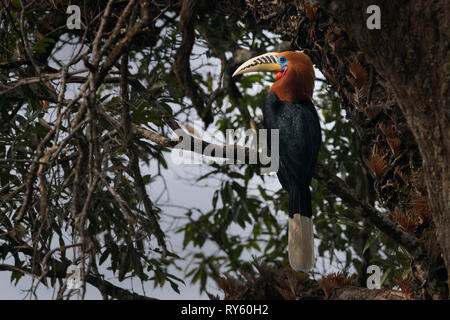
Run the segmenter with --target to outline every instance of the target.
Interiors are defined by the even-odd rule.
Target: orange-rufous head
[[[314,88],[315,76],[313,65],[310,58],[306,54],[288,51],[278,53],[271,52],[252,58],[244,63],[234,72],[233,77],[240,74],[257,71],[267,71],[276,72],[276,80],[269,90],[274,92],[281,101],[298,102],[312,99],[313,92]]]

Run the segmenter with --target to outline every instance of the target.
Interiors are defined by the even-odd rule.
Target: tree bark
[[[366,26],[366,8],[374,1],[332,1],[322,0],[319,4],[336,19],[338,23],[363,52],[367,60],[386,81],[384,86],[390,86],[393,90],[398,104],[416,141],[423,160],[424,177],[428,191],[429,205],[446,265],[449,271],[450,255],[450,214],[449,210],[450,198],[450,135],[448,97],[450,71],[449,30],[450,8],[447,1],[376,1],[381,10],[381,30],[369,30]]]

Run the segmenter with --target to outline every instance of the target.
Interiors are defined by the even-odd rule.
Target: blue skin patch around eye
[[[278,58],[278,61],[281,66],[284,67],[284,66],[288,61],[286,57],[282,56]]]

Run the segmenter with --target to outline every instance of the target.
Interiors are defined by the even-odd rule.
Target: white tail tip
[[[296,271],[308,272],[314,265],[314,247],[313,226],[312,219],[308,217],[302,216],[299,214],[294,214],[293,218],[289,218],[288,237],[288,250],[290,266]]]

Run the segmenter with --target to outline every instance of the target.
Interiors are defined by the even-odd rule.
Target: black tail
[[[302,189],[292,188],[289,193],[289,204],[288,209],[289,215],[292,219],[294,213],[300,213],[300,215],[305,216],[311,218],[312,216],[311,193],[309,187]]]

